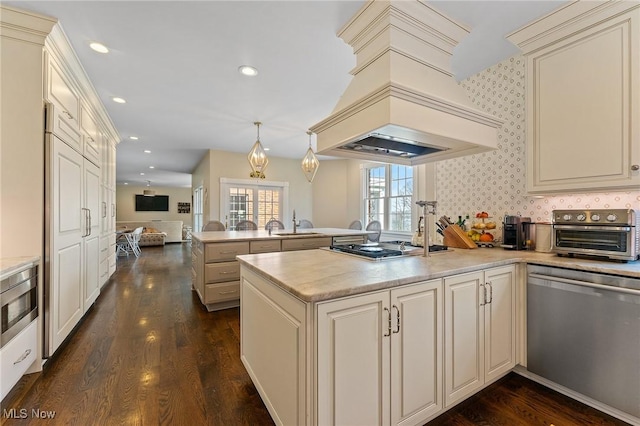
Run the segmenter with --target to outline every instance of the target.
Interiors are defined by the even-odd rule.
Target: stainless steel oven
[[[0,282],[0,296],[1,322],[0,347],[2,347],[38,317],[37,287],[38,277],[38,267],[32,267],[21,272],[11,275]]]
[[[633,209],[599,209],[595,210],[553,210],[552,251],[562,255],[583,255],[603,257],[615,260],[633,261],[638,259],[640,254],[640,215]]]

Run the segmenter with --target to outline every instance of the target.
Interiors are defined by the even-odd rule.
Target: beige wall
[[[116,221],[135,221],[158,220],[181,220],[185,226],[191,226],[192,222],[192,213],[186,214],[177,212],[177,202],[187,202],[192,203],[191,188],[153,187],[157,195],[169,195],[169,212],[135,212],[135,195],[144,193],[145,186],[140,186],[118,185],[116,189],[116,202],[117,208]]]
[[[353,160],[322,160],[313,183],[313,209],[314,225],[320,227],[329,227],[346,228],[350,222],[356,219],[360,219],[361,214],[360,175],[360,162]]]
[[[39,256],[43,254],[44,180],[43,65],[43,51],[44,37],[51,29],[54,21],[2,8],[2,35],[0,39],[0,79],[1,92],[0,119],[0,257]],[[30,27],[25,32],[21,32],[21,24]],[[6,22],[10,22],[10,29],[4,28]]]
[[[220,219],[220,178],[243,179],[249,179],[250,167],[248,163],[246,154],[212,150],[202,158],[192,177],[194,188],[198,182],[204,182],[205,193],[203,222],[205,223],[210,220],[218,220],[225,221]],[[298,219],[305,218],[313,221],[313,207],[312,184],[308,183],[301,170],[300,165],[301,159],[288,159],[276,157],[269,157],[269,165],[265,172],[267,181],[289,182],[289,211],[285,212],[284,220],[288,221],[294,208]]]

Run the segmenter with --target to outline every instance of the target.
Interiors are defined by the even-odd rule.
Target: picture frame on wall
[[[191,207],[191,203],[189,202],[178,202],[177,212],[180,213],[190,213]]]

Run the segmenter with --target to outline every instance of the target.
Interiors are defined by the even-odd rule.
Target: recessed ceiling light
[[[270,148],[266,147],[262,149],[266,150],[264,151],[270,151]]]
[[[152,152],[149,150],[145,150],[142,152],[149,154]]]
[[[154,166],[149,166],[149,169],[153,169],[156,167]]]
[[[112,100],[117,103],[123,104],[126,103],[126,100],[122,98],[118,97],[113,97]]]
[[[255,76],[258,74],[258,70],[254,67],[246,65],[241,65],[238,69],[239,72],[244,75],[249,76]]]
[[[102,53],[108,53],[109,51],[109,49],[104,45],[100,43],[96,42],[93,42],[89,44],[90,48],[97,52]]]
[[[128,182],[124,182],[124,185],[128,185]]]
[[[130,136],[129,139],[132,140],[139,140],[139,137],[135,136]]]
[[[140,175],[143,176],[146,174],[143,172],[141,172]]]

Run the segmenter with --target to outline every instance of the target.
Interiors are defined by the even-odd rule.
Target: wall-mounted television
[[[146,196],[135,194],[135,211],[169,211],[169,196],[165,195]]]

